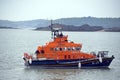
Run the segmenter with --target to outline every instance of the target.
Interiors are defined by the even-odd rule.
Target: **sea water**
[[[19,29],[0,29],[0,80],[119,80],[120,78],[120,33],[118,32],[62,32],[66,35],[68,35],[68,39],[69,41],[73,41],[77,43],[81,43],[82,45],[82,51],[87,52],[96,51],[94,52],[105,50],[105,51],[109,51],[109,55],[114,55],[115,57],[115,58],[109,67],[109,69],[42,69],[38,67],[31,68],[29,67],[24,66],[24,62],[22,58],[24,52],[27,52],[31,54],[34,53],[37,48],[37,46],[41,45],[45,45],[48,42],[52,40],[51,37],[51,32],[47,31],[38,31]]]

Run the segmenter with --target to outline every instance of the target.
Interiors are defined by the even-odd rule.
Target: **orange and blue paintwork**
[[[38,46],[37,50],[35,51],[34,56],[32,55],[30,55],[26,53],[24,53],[24,57],[23,59],[25,60],[25,64],[31,66],[39,66],[45,68],[83,68],[92,67],[90,68],[99,67],[108,67],[114,58],[114,56],[109,57],[105,57],[103,53],[101,57],[101,55],[98,55],[87,53],[81,51],[82,45],[83,44],[73,42],[68,40],[68,36],[66,34],[66,36],[62,34],[62,31],[60,34],[59,30],[53,30],[52,28],[53,41],[51,41],[42,46]],[[104,54],[104,51],[103,52]]]

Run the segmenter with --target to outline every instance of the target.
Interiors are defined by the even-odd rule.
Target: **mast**
[[[49,22],[51,23],[49,27],[50,27],[51,31],[51,39],[55,38],[54,37],[53,34],[53,30],[52,26],[53,26],[52,20]]]
[[[62,26],[61,26],[57,24],[53,24],[53,21],[51,19],[51,25],[49,26],[51,30],[51,38],[53,39],[61,35],[60,34],[59,32],[61,28],[62,30]],[[62,32],[61,31],[61,33],[62,33]]]

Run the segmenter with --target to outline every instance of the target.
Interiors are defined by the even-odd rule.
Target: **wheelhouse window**
[[[59,48],[60,51],[62,51],[62,48]]]
[[[69,52],[71,49],[70,47],[67,48]]]
[[[51,52],[52,50],[59,51],[68,51],[72,50],[73,51],[78,51],[82,49],[79,47],[62,47],[64,48],[59,47],[61,48],[57,47],[55,48],[50,48]]]
[[[63,51],[67,51],[67,48],[65,47],[64,46]]]
[[[55,48],[55,51],[59,51],[59,48]]]
[[[72,51],[76,50],[75,49],[75,47],[72,47]]]
[[[77,52],[78,50],[82,50],[81,49],[80,47],[76,47]]]

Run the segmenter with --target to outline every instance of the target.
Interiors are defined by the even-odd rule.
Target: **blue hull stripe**
[[[72,67],[70,68],[75,67],[77,68],[78,67],[78,63],[81,62],[81,66],[82,68],[86,67],[84,68],[89,67],[108,67],[114,58],[112,57],[108,58],[103,58],[101,63],[99,60],[99,59],[85,60],[86,59],[78,60],[80,59],[68,60],[43,60],[39,61],[41,60],[36,60],[32,61],[31,65],[28,61],[28,65],[31,66],[38,66],[51,68],[52,67],[65,67],[63,68],[68,67]]]

